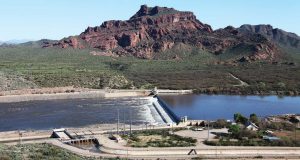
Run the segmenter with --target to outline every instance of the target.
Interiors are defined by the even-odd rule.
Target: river
[[[118,111],[119,113],[119,119],[120,123],[123,123],[125,118],[125,123],[129,124],[131,119],[132,124],[157,123],[159,124],[164,123],[148,98],[138,97],[136,98],[117,98],[107,99],[103,98],[95,99],[74,99],[58,100],[34,101],[10,103],[0,103],[0,131],[22,130],[37,129],[50,129],[64,127],[79,127],[97,124],[108,124],[117,123],[118,117]]]
[[[79,127],[97,124],[109,124],[116,123],[118,118],[118,109],[120,122],[123,123],[125,117],[125,123],[129,124],[131,119],[134,124],[139,124],[152,123],[163,124],[163,121],[153,106],[149,98],[145,97],[137,97],[135,98],[116,98],[108,99],[104,98],[92,99],[73,99],[59,100],[37,101],[20,102],[12,103],[0,103],[0,131],[39,129],[50,129],[64,127]],[[168,96],[161,96],[165,102],[167,102],[172,110],[180,117],[186,115],[190,119],[206,119],[210,120],[223,119],[233,119],[233,114],[238,112],[248,116],[252,113],[256,113],[259,116],[275,115],[279,114],[296,113],[300,113],[300,97],[285,97],[279,98],[276,96],[267,96],[263,97],[257,96],[237,96],[215,95],[170,95]]]
[[[189,119],[203,119],[207,120],[226,119],[233,119],[233,113],[240,113],[246,116],[248,116],[253,113],[257,114],[259,116],[264,117],[270,115],[287,114],[294,113],[300,114],[300,97],[288,97],[266,96],[246,96],[224,95],[168,95],[164,96],[161,96],[164,100],[178,116],[188,116]]]

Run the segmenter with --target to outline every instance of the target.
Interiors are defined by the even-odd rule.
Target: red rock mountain
[[[141,58],[152,59],[156,53],[161,54],[165,51],[174,49],[174,47],[182,45],[210,52],[217,55],[231,52],[240,55],[234,58],[243,61],[248,61],[260,59],[267,60],[273,60],[280,56],[282,51],[270,40],[261,34],[254,32],[247,32],[230,26],[225,28],[214,31],[209,25],[201,23],[192,12],[186,12],[178,11],[172,8],[160,7],[148,7],[144,4],[138,12],[126,21],[113,20],[104,22],[101,26],[93,27],[88,27],[84,32],[77,36],[66,38],[56,42],[47,42],[43,43],[43,47],[53,47],[68,48],[70,47],[79,49],[86,48],[92,48],[99,51],[112,53],[116,55],[123,56],[130,55]]]

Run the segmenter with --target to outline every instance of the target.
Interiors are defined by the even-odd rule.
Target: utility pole
[[[124,111],[123,114],[123,124],[124,122],[123,129],[123,135],[125,135],[125,124],[126,126],[125,121],[125,109],[122,111]]]
[[[209,133],[210,135],[209,127],[209,123],[210,123],[208,119],[208,136],[207,140],[209,140]]]
[[[146,130],[147,132],[147,121],[145,124]]]
[[[117,109],[117,133],[119,136],[119,109]]]
[[[297,131],[296,122],[295,125],[295,142],[297,139]]]
[[[21,131],[19,131],[19,143],[22,144],[22,136],[23,136]]]
[[[132,134],[132,115],[131,114],[132,114],[130,109],[130,135]]]

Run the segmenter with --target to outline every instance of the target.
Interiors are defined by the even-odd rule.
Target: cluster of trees
[[[257,125],[259,124],[260,120],[256,114],[250,114],[249,118],[246,117],[239,113],[235,113],[237,114],[234,114],[234,121],[238,124],[230,125],[228,128],[228,130],[231,134],[231,138],[234,138],[241,139],[245,137],[250,138],[257,138],[261,135],[255,131],[249,130],[245,128],[245,124],[246,125],[250,122],[251,122]]]
[[[296,117],[291,117],[285,121],[276,122],[270,121],[266,121],[259,118],[256,114],[251,114],[248,118],[239,113],[235,113],[233,117],[236,124],[231,124],[224,120],[218,120],[213,124],[216,126],[223,126],[221,127],[227,126],[229,133],[230,134],[218,135],[220,141],[205,141],[204,143],[208,145],[222,145],[226,146],[230,145],[237,146],[300,146],[300,141],[296,137],[297,132],[295,124],[299,123],[299,119]],[[287,136],[282,138],[278,140],[264,140],[262,137],[270,134],[265,132],[267,130],[282,130],[290,132],[292,131],[295,132],[295,138]],[[260,128],[256,131],[247,129],[247,125],[250,124],[249,122],[253,123]],[[237,141],[233,141],[230,139],[237,139]]]
[[[245,117],[241,114],[240,113],[236,113],[235,115],[234,113],[234,120],[237,124],[238,123],[245,125],[248,121],[249,123],[249,121],[257,125],[259,122],[260,121],[256,114],[252,113],[254,114],[250,114],[249,119]]]
[[[246,125],[249,121],[256,124],[257,126],[260,122],[260,121],[257,115],[253,113],[254,114],[251,114],[249,118],[247,118],[241,114],[240,113],[236,113],[235,115],[234,113],[234,121],[237,123],[244,125]],[[232,124],[224,119],[218,119],[218,120],[210,124],[213,128],[229,128],[231,125]],[[208,124],[206,124],[203,122],[198,125],[204,127]]]

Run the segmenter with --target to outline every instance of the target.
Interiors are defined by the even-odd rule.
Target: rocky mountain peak
[[[157,6],[153,7],[148,7],[147,5],[143,5],[139,8],[141,9],[134,15],[130,18],[130,20],[141,17],[148,16],[157,16],[167,14],[173,14],[178,13],[180,12],[172,8],[162,7]]]
[[[246,25],[242,25],[240,28],[240,30],[250,31],[250,32],[262,34],[268,35],[272,35],[273,30],[273,26],[269,25],[270,24],[264,25],[265,24],[259,25],[254,25],[244,24]]]
[[[293,33],[282,30],[277,28],[273,28],[273,26],[269,25],[263,25],[265,24],[257,25],[252,25],[246,24],[248,25],[243,25],[239,28],[237,29],[241,32],[248,32],[260,34],[264,36],[270,40],[275,42],[284,47],[286,47],[300,49],[300,37],[297,35]]]
[[[93,27],[89,27],[82,33],[78,36],[74,36],[52,43],[45,43],[44,47],[77,48],[77,49],[86,48],[91,48],[98,51],[119,56],[134,56],[140,58],[150,59],[169,50],[177,50],[178,47],[181,50],[189,50],[194,49],[206,51],[216,55],[229,53],[238,53],[230,59],[240,59],[240,55],[250,61],[254,61],[258,59],[263,60],[273,60],[280,56],[281,52],[278,46],[273,43],[275,39],[281,42],[286,40],[293,46],[297,46],[299,41],[295,40],[289,32],[288,38],[281,37],[287,33],[276,29],[269,25],[260,25],[258,26],[244,25],[239,28],[235,28],[231,26],[213,31],[210,26],[199,21],[192,12],[184,11],[179,11],[172,8],[162,7],[149,7],[143,4],[138,11],[128,20],[124,21],[116,20],[112,20],[104,22],[99,26]]]

